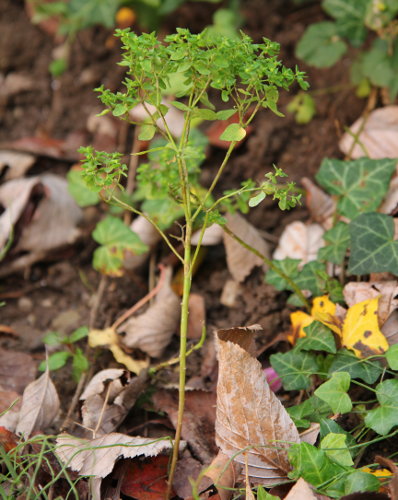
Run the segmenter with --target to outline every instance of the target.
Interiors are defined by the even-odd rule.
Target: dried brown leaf
[[[301,442],[305,442],[309,444],[314,445],[318,437],[320,430],[320,424],[316,423],[311,423],[310,427],[302,432],[300,434],[300,438]]]
[[[50,377],[48,369],[38,379],[28,385],[23,393],[22,402],[18,423],[16,429],[16,433],[24,434],[26,438],[31,435],[33,431],[44,429],[51,424],[59,412],[60,406],[59,398],[55,387]]]
[[[18,178],[23,176],[35,162],[35,156],[28,154],[19,152],[3,150],[4,151],[0,151],[0,173],[4,174],[3,173],[5,169],[7,169],[5,173],[4,178],[6,181]]]
[[[365,156],[372,158],[398,158],[398,106],[388,106],[386,107],[377,109],[371,112],[366,118],[362,117],[357,120],[350,128],[351,133],[346,132],[340,141],[339,145],[341,150],[347,154],[350,150],[352,159],[359,158]],[[354,135],[358,134],[360,132],[359,141],[352,147],[355,140]],[[365,146],[365,152],[363,147],[361,145]]]
[[[217,488],[221,500],[229,500],[233,494],[232,489],[234,486],[242,466],[235,462],[221,451],[219,452],[205,472],[205,478],[210,478]],[[204,489],[199,486],[199,491]]]
[[[235,281],[242,282],[250,273],[254,267],[264,265],[264,260],[257,256],[245,248],[225,232],[224,237],[224,243],[226,251],[228,268]],[[242,240],[265,256],[269,257],[269,250],[267,244],[260,235],[256,228],[249,223],[241,215],[237,214],[229,214],[226,216],[228,228]]]
[[[348,306],[351,307],[359,302],[373,298],[380,297],[377,311],[380,324],[383,325],[391,314],[398,306],[398,281],[385,281],[383,282],[349,282],[343,289],[344,298]]]
[[[268,385],[260,363],[248,353],[248,349],[252,343],[253,331],[249,327],[218,332],[219,377],[217,391],[216,441],[223,452],[241,464],[245,464],[245,459],[241,452],[246,450],[250,477],[261,478],[261,483],[269,485],[286,478],[290,467],[287,455],[288,443],[300,443],[300,438],[297,429],[282,405]]]
[[[14,391],[6,391],[0,390],[0,414],[3,413],[0,417],[0,425],[10,430],[15,430],[18,422],[19,414],[21,406],[21,402],[22,396]]]
[[[212,246],[220,244],[222,241],[224,232],[221,226],[217,224],[213,224],[205,229],[202,240],[201,241],[201,245],[206,246]],[[191,241],[192,245],[196,245],[199,243],[201,231],[196,231],[193,235]]]
[[[333,223],[332,221],[332,217],[335,211],[336,204],[334,200],[313,182],[311,179],[304,177],[301,182],[306,191],[306,204],[311,216],[312,221],[316,222],[322,225],[326,230],[331,228]]]
[[[37,371],[36,364],[33,360],[31,355],[25,353],[0,349],[0,386],[3,390],[14,391],[19,394],[22,394],[27,385],[31,383],[35,379]]]
[[[317,498],[314,493],[310,485],[301,477],[297,482],[292,488],[289,493],[284,500],[316,500]]]
[[[199,294],[195,293],[191,293],[189,299],[189,308],[188,331],[188,338],[193,339],[197,339],[201,338],[203,326],[206,318],[205,301],[203,296]]]
[[[153,357],[159,357],[170,341],[173,334],[177,331],[180,317],[180,299],[173,291],[170,285],[172,274],[172,270],[170,267],[166,272],[165,280],[153,303],[143,314],[136,316],[130,318],[117,329],[118,333],[125,332],[125,336],[123,340],[124,345],[130,348],[138,348]]]
[[[324,246],[323,236],[324,230],[319,224],[313,224],[307,225],[300,221],[295,221],[286,227],[280,238],[278,246],[273,255],[273,259],[281,260],[287,258],[287,257],[301,260],[301,266],[311,261],[316,260],[319,249]]]
[[[159,439],[147,438],[136,436],[129,436],[118,433],[111,433],[92,440],[78,438],[68,434],[63,434],[59,435],[56,441],[56,453],[61,459],[63,463],[75,471],[82,475],[91,475],[103,478],[111,472],[117,459],[121,457],[128,458],[132,458],[140,456],[156,456],[165,451],[172,449],[172,441],[164,438]],[[182,442],[182,446],[186,445]]]

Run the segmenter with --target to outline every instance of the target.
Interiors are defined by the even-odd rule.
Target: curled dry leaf
[[[301,477],[297,482],[292,488],[289,493],[284,500],[317,500],[317,495],[316,497],[310,485]]]
[[[141,241],[145,244],[152,250],[160,240],[161,238],[159,233],[149,221],[142,216],[138,216],[134,220],[130,226],[130,229],[136,233],[140,237]],[[134,255],[130,253],[127,254],[124,261],[124,268],[131,270],[135,269],[141,265],[145,262],[150,252],[138,255]]]
[[[216,441],[222,452],[241,464],[245,464],[245,458],[242,452],[246,451],[250,477],[269,486],[286,478],[290,468],[287,453],[289,443],[300,443],[300,438],[297,429],[287,412],[268,385],[260,363],[249,353],[253,351],[253,327],[218,330],[219,377],[217,391]]]
[[[324,246],[323,236],[324,230],[320,225],[315,223],[307,225],[300,221],[295,221],[286,227],[280,238],[278,246],[273,255],[273,259],[281,260],[288,257],[301,260],[301,266],[311,261],[316,260],[318,251],[322,247]]]
[[[363,117],[359,118],[350,128],[350,133],[346,132],[343,136],[339,144],[341,150],[346,154],[351,150],[351,157],[354,159],[366,156],[376,159],[387,158],[398,158],[398,106],[388,106],[386,107],[377,109],[371,112],[366,118],[365,124]],[[352,149],[353,142],[355,141],[354,136],[360,132],[359,140]]]
[[[224,232],[224,243],[226,251],[227,262],[228,268],[235,281],[242,282],[250,273],[254,267],[264,265],[264,260],[255,255],[244,247],[230,236]],[[269,257],[269,250],[267,244],[260,235],[256,228],[248,222],[239,214],[226,214],[227,224],[228,228],[242,240],[265,256]]]
[[[300,434],[300,438],[301,442],[305,442],[309,444],[314,445],[318,437],[320,430],[320,424],[318,423],[311,423],[310,427],[302,432]]]
[[[0,151],[0,172],[2,175],[5,171],[4,180],[7,181],[22,177],[29,169],[33,165],[35,161],[35,156],[28,154],[19,152],[2,150],[4,151]]]
[[[380,297],[377,312],[380,324],[383,325],[394,310],[398,308],[398,281],[386,281],[384,282],[349,282],[344,288],[343,292],[345,301],[349,307],[351,307],[359,302],[370,299]]]
[[[60,407],[60,401],[55,387],[50,377],[49,371],[47,369],[39,378],[28,385],[24,391],[22,401],[16,432],[24,435],[28,437],[35,431],[44,429],[50,425],[58,414]]]
[[[137,316],[131,317],[118,328],[118,333],[125,332],[123,340],[124,345],[130,348],[139,348],[150,356],[155,358],[161,356],[164,349],[170,341],[173,334],[177,331],[180,317],[180,299],[173,291],[170,285],[172,276],[172,268],[165,269],[165,282],[156,296],[153,304],[143,313]]]
[[[333,223],[332,218],[335,211],[336,205],[335,201],[331,197],[315,184],[311,179],[305,177],[301,179],[301,183],[304,187],[306,191],[306,204],[311,216],[312,221],[319,223],[326,230],[331,228]]]
[[[147,372],[143,370],[138,377],[132,378],[129,373],[122,369],[105,369],[96,374],[88,384],[80,398],[83,402],[82,409],[82,416],[83,426],[87,429],[95,429],[97,436],[114,431],[123,420],[134,404],[137,398],[146,386]]]
[[[111,472],[117,459],[121,457],[128,458],[132,458],[140,456],[156,456],[165,451],[172,450],[172,440],[163,438],[157,439],[134,436],[129,436],[119,433],[111,433],[92,440],[78,438],[68,434],[63,434],[59,435],[56,441],[56,452],[64,464],[72,469],[82,475],[91,475],[103,478]],[[181,442],[181,448],[185,447],[185,443]]]
[[[233,493],[232,489],[234,486],[241,469],[241,465],[232,460],[229,456],[225,455],[221,450],[219,452],[207,469],[206,469],[204,478],[210,478],[217,488],[219,494],[220,500],[229,500]],[[199,484],[199,492],[202,489]]]

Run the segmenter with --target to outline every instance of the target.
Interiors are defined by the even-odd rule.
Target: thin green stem
[[[252,253],[263,260],[269,267],[288,283],[299,298],[308,311],[310,311],[310,305],[300,289],[293,280],[276,266],[275,266],[273,262],[256,249],[244,241],[226,226],[222,226],[223,230],[236,241]]]

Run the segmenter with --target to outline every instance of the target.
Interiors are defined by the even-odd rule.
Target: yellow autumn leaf
[[[291,326],[292,324],[291,334],[287,335],[287,340],[292,344],[294,344],[298,338],[302,338],[306,336],[304,329],[311,324],[314,320],[314,318],[308,314],[302,311],[296,311],[290,314]]]
[[[341,336],[341,322],[336,316],[336,305],[329,299],[327,295],[323,295],[325,296],[315,297],[313,301],[313,306],[311,312],[312,317],[322,323],[336,333]]]
[[[373,469],[369,467],[366,466],[361,468],[362,471],[369,473],[382,480],[383,479],[387,477],[389,477],[393,475],[393,473],[389,470],[385,468],[379,469]]]
[[[389,345],[385,337],[379,328],[377,311],[378,307],[379,297],[360,302],[349,308],[343,325],[342,334],[342,344],[346,347],[353,350],[358,357],[364,357],[376,354],[381,354],[388,350]]]
[[[110,327],[103,330],[94,329],[89,332],[88,336],[88,340],[90,347],[107,347],[112,353],[116,361],[122,364],[130,371],[138,375],[142,369],[146,368],[150,363],[146,360],[135,360],[124,352],[119,345],[119,337],[113,328]]]

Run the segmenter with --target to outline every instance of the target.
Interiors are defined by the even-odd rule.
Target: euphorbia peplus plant
[[[181,307],[179,407],[174,449],[170,470],[169,484],[171,485],[177,460],[184,407],[188,310],[193,267],[196,261],[205,229],[214,222],[223,225],[227,222],[218,211],[224,202],[245,195],[250,206],[258,205],[268,194],[278,200],[280,208],[285,209],[295,206],[301,196],[294,195],[294,184],[278,185],[278,177],[285,175],[279,169],[267,175],[263,183],[244,183],[241,188],[226,194],[214,202],[213,193],[237,143],[245,137],[247,128],[261,108],[268,108],[280,116],[277,106],[279,88],[288,89],[295,81],[305,90],[307,86],[302,72],[286,68],[277,58],[279,45],[266,39],[257,45],[243,32],[238,39],[209,37],[205,31],[199,34],[192,34],[186,29],[177,29],[176,33],[168,36],[161,43],[154,33],[138,35],[127,30],[116,30],[123,47],[123,58],[120,64],[126,67],[125,91],[114,93],[101,87],[99,91],[101,100],[113,114],[140,127],[139,139],[151,140],[156,132],[163,137],[165,143],[148,151],[165,151],[169,167],[153,170],[146,168],[140,172],[140,182],[155,183],[168,186],[167,196],[179,206],[183,214],[181,241],[184,247],[183,256],[179,253],[164,230],[156,225],[156,218],[143,212],[121,200],[113,188],[121,185],[121,178],[127,175],[125,166],[120,164],[120,154],[95,153],[92,148],[81,148],[86,156],[84,164],[86,183],[99,192],[106,193],[108,201],[147,218],[156,227],[171,250],[182,263],[184,272],[183,291]],[[219,139],[229,142],[229,146],[208,189],[198,189],[198,168],[190,168],[199,152],[191,139],[193,125],[199,121],[224,120],[235,114],[238,118],[237,122],[227,126]],[[185,81],[176,97],[184,100],[165,104],[161,93],[168,87],[170,76],[177,74]],[[180,138],[173,136],[166,118],[171,105],[184,112],[184,124]],[[131,121],[129,111],[140,103],[146,111],[147,119],[142,123]],[[191,244],[193,229],[199,229],[201,235],[194,251]],[[228,109],[217,110],[215,104],[220,99],[229,105]]]

